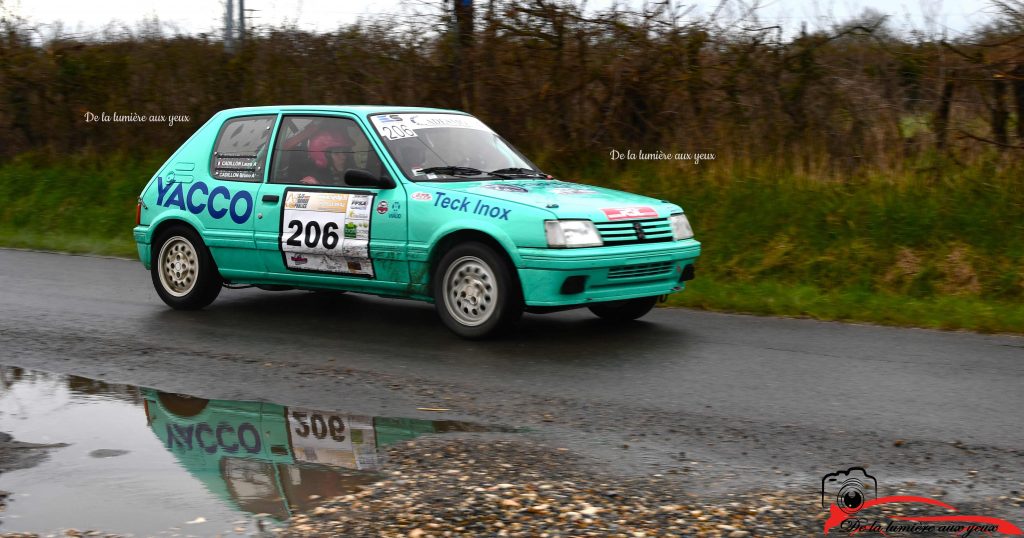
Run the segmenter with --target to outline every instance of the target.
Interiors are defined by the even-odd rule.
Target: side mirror
[[[345,183],[350,186],[388,189],[396,187],[394,181],[390,176],[386,174],[380,177],[374,175],[366,170],[358,169],[348,169],[344,176]]]

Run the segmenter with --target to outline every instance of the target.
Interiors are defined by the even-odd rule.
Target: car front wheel
[[[482,243],[470,242],[455,246],[442,257],[434,275],[434,293],[436,309],[443,323],[451,330],[464,338],[477,339],[495,335],[508,328],[519,319],[522,313],[521,291],[508,263],[490,247]]]
[[[647,297],[636,299],[599,303],[589,306],[590,310],[599,317],[614,321],[631,321],[639,318],[647,314],[655,305],[657,301],[658,297]]]
[[[190,228],[182,226],[176,226],[162,233],[154,244],[153,255],[151,262],[151,275],[154,286],[161,299],[172,308],[182,310],[197,310],[209,305],[218,295],[222,286],[222,279],[206,246],[196,232]]]

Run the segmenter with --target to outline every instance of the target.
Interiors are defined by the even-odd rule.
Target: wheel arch
[[[491,248],[506,262],[515,281],[516,288],[522,293],[522,284],[518,272],[518,267],[512,255],[504,244],[491,234],[478,229],[462,229],[452,231],[442,236],[435,242],[428,259],[429,274],[428,287],[429,292],[432,296],[434,290],[435,280],[434,276],[441,260],[447,252],[457,245],[468,242],[478,242],[486,245]]]
[[[190,228],[202,237],[201,229],[194,224],[185,219],[176,217],[170,217],[159,221],[152,229],[150,240],[151,243],[155,243],[157,239],[169,229],[175,226],[184,226]]]
[[[158,253],[155,243],[159,237],[169,229],[178,226],[187,227],[197,234],[213,263],[215,269],[219,272],[219,265],[213,252],[206,243],[203,233],[204,229],[197,219],[191,219],[178,215],[173,215],[161,220],[151,227],[150,244],[154,247],[151,251],[151,256],[155,257]]]

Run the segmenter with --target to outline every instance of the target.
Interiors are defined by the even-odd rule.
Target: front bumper
[[[700,254],[700,243],[692,239],[679,241],[622,246],[566,249],[523,248],[518,250],[522,261],[519,273],[526,305],[558,307],[662,295],[680,291],[684,288],[684,273],[687,265],[692,265]]]

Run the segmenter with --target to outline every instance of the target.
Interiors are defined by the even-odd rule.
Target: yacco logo
[[[252,423],[244,422],[239,425],[237,429],[226,422],[220,422],[215,428],[205,422],[196,424],[182,425],[167,423],[167,434],[166,449],[173,449],[177,447],[187,450],[201,449],[209,454],[213,454],[220,450],[230,454],[239,453],[240,449],[249,454],[258,454],[261,450],[261,440],[258,430]]]
[[[941,501],[921,496],[906,495],[877,497],[877,480],[866,472],[863,467],[852,467],[846,470],[827,474],[822,478],[822,507],[828,509],[829,515],[824,524],[824,534],[835,528],[852,535],[859,532],[873,532],[888,536],[905,534],[922,535],[946,534],[964,538],[976,533],[990,535],[996,532],[1011,535],[1022,535],[1022,530],[1014,524],[1004,519],[986,516],[964,514],[929,516],[920,515],[906,516],[889,516],[890,521],[886,522],[864,516],[865,510],[876,506],[911,503],[935,506],[955,513],[955,508]]]
[[[205,183],[200,181],[191,184],[186,192],[182,183],[169,183],[165,185],[162,178],[158,176],[158,194],[157,205],[165,207],[176,207],[183,211],[187,210],[192,213],[197,215],[205,211],[215,219],[220,219],[230,213],[231,220],[238,224],[244,224],[252,214],[254,205],[251,193],[243,190],[238,191],[233,194],[224,186],[216,186],[211,190]]]
[[[511,209],[502,208],[485,203],[481,200],[476,200],[475,204],[470,208],[472,201],[467,197],[453,197],[443,192],[436,192],[436,197],[434,206],[461,212],[465,212],[507,221],[510,213]]]

